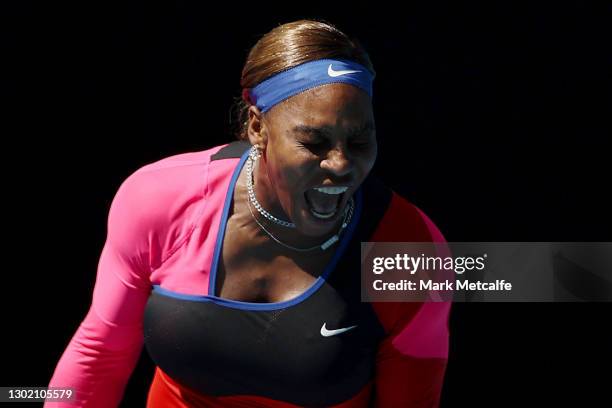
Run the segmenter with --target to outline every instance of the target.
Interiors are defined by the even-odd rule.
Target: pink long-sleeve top
[[[75,387],[75,402],[47,402],[44,407],[117,407],[145,342],[157,367],[147,406],[208,407],[294,407],[307,405],[349,407],[437,406],[448,354],[448,327],[449,303],[361,303],[355,282],[359,283],[359,242],[364,241],[388,241],[445,242],[440,232],[423,212],[390,190],[368,182],[359,190],[356,212],[327,269],[305,293],[290,301],[268,304],[241,302],[219,298],[214,292],[215,273],[233,188],[249,147],[241,141],[203,151],[172,156],[137,169],[119,188],[109,210],[107,238],[100,257],[91,307],[61,357],[50,382],[49,387]],[[330,339],[322,335],[321,322],[332,327],[357,327]],[[248,340],[266,332],[264,341]],[[321,320],[321,310],[330,312]]]

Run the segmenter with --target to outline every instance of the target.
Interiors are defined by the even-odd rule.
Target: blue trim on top
[[[183,300],[201,302],[211,302],[221,306],[244,310],[277,310],[293,306],[305,300],[320,288],[334,269],[348,246],[361,217],[362,203],[362,190],[361,186],[355,193],[356,201],[354,213],[352,219],[339,243],[335,253],[323,272],[307,290],[297,297],[287,301],[271,303],[246,302],[222,298],[214,295],[217,269],[226,227],[229,210],[238,176],[248,155],[249,151],[247,150],[234,171],[228,190],[222,214],[210,272],[209,285],[209,295],[192,295],[171,291],[163,288],[159,285],[153,285],[153,292],[165,296]]]
[[[213,255],[213,260],[210,272],[208,293],[214,295],[216,284],[216,274],[218,263],[226,228],[227,219],[231,203],[233,198],[235,186],[242,168],[249,155],[250,149],[247,149],[242,155],[239,162],[236,167],[230,181],[227,193],[221,218]]]

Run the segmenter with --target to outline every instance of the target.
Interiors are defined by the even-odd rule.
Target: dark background
[[[154,5],[149,2],[91,3],[36,6],[27,2],[5,5],[1,16],[3,57],[2,93],[7,99],[2,167],[5,185],[5,237],[10,244],[5,254],[3,310],[3,363],[1,385],[45,386],[65,346],[88,309],[100,249],[104,243],[108,206],[121,181],[138,167],[172,154],[203,149],[230,141],[229,108],[240,92],[239,79],[246,52],[260,36],[278,24],[301,18],[323,18],[360,40],[368,50],[377,71],[374,100],[380,146],[376,172],[390,186],[413,201],[436,222],[449,241],[612,241],[609,190],[610,84],[609,9],[593,7],[584,2],[452,4],[425,2],[420,6],[380,2],[303,2],[277,7],[263,2],[217,4],[180,1]],[[451,318],[451,350],[442,406],[474,406],[574,402],[583,406],[609,404],[609,367],[612,362],[611,303],[455,304]],[[123,406],[143,406],[152,373],[152,365],[145,352],[128,386]]]

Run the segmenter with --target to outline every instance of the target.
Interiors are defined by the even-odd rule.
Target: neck
[[[259,247],[264,247],[290,253],[294,256],[296,252],[284,247],[276,242],[268,233],[285,244],[298,248],[308,248],[321,245],[339,232],[343,219],[339,220],[336,226],[327,234],[315,237],[302,234],[295,228],[287,228],[270,221],[261,215],[249,202],[246,184],[246,166],[242,169],[234,194],[234,212],[240,212],[240,226],[251,238],[250,243]],[[290,221],[289,217],[284,212],[269,182],[265,168],[265,163],[259,164],[261,159],[256,162],[253,176],[254,180],[256,197],[263,208],[276,217],[282,220]],[[309,252],[311,253],[321,252],[321,248]]]
[[[290,218],[281,205],[280,200],[270,180],[267,165],[262,156],[253,163],[253,182],[255,195],[258,202],[268,213],[277,218],[284,221],[291,222]],[[290,229],[295,230],[295,228],[291,228]]]

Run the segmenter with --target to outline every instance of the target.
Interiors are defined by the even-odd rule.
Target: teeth
[[[317,191],[326,194],[334,195],[341,194],[348,190],[348,187],[316,187],[318,188],[313,188]]]
[[[328,219],[332,217],[336,214],[336,210],[335,210],[330,213],[326,214],[320,213],[315,210],[311,208],[310,210],[312,214],[318,218],[323,219]]]

